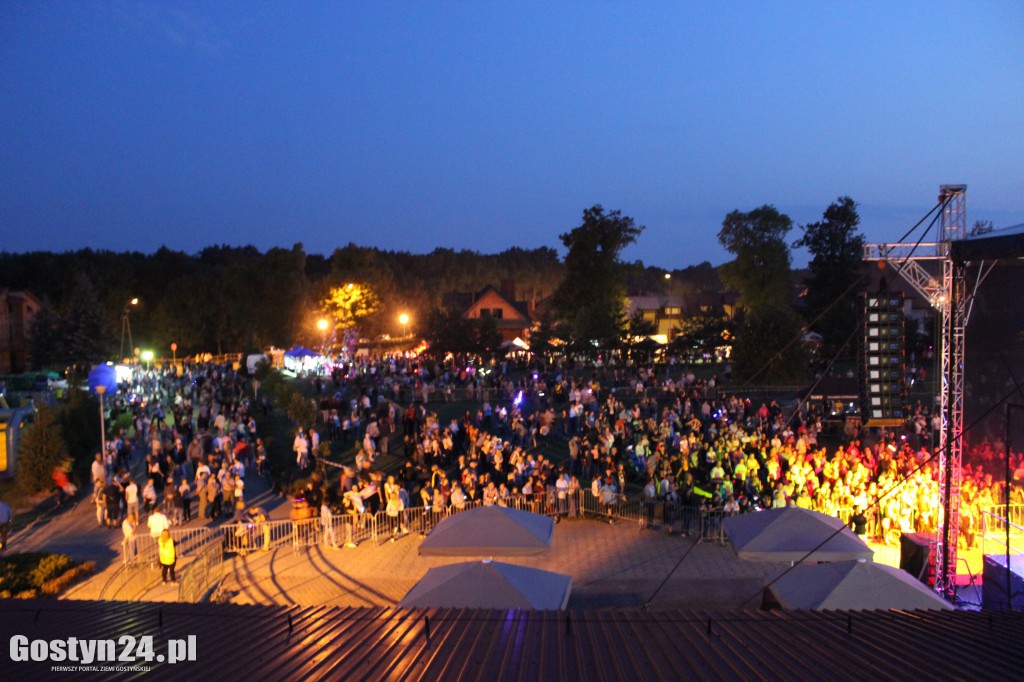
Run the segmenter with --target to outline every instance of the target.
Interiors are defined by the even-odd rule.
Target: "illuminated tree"
[[[360,283],[350,282],[343,285],[330,288],[325,299],[321,303],[322,307],[333,321],[336,329],[343,331],[355,328],[380,310],[381,304],[379,299],[369,285]]]

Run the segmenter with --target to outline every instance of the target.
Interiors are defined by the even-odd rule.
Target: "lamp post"
[[[134,297],[124,305],[122,316],[122,324],[120,350],[119,356],[123,361],[124,355],[124,343],[125,333],[127,333],[129,344],[129,348],[133,348],[133,344],[130,326],[130,310],[132,306],[137,306],[139,301],[138,297]]]
[[[176,342],[172,342],[170,345],[172,352],[172,365],[176,368],[176,354],[177,346]]]
[[[407,326],[410,318],[408,314],[403,313],[399,315],[399,321],[402,325],[403,329],[403,338],[407,337]]]
[[[105,458],[105,426],[104,403],[104,396],[107,387],[104,385],[98,385],[94,388],[99,398],[99,407],[101,427],[101,453]]]
[[[322,355],[325,359],[328,356],[327,339],[329,324],[328,320],[322,318],[317,321],[317,327],[322,333]]]
[[[327,339],[327,333],[329,326],[329,322],[325,319],[322,318],[317,321],[317,325],[318,329],[322,332],[323,338],[322,343],[324,352],[326,355]]]
[[[146,368],[148,372],[149,369],[149,364],[152,360],[154,356],[153,351],[149,350],[145,350],[141,352],[140,358],[146,363]]]

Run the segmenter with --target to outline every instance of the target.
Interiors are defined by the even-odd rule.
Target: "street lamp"
[[[120,359],[124,359],[124,341],[125,333],[127,332],[129,347],[133,347],[129,316],[131,307],[138,305],[139,301],[138,297],[134,297],[124,305],[122,316],[122,324],[120,350]]]
[[[149,367],[149,363],[152,361],[154,356],[153,351],[149,350],[145,350],[141,352],[140,358],[147,363],[146,368],[148,372]]]
[[[101,452],[104,457],[106,456],[105,447],[105,427],[104,404],[104,396],[107,386],[100,384],[95,387],[95,391],[99,397],[99,406],[101,426]]]
[[[408,314],[402,313],[398,318],[403,327],[403,338],[407,337],[407,326],[410,318]]]
[[[322,352],[325,357],[327,354],[327,334],[329,326],[329,322],[325,319],[322,318],[317,321],[317,325],[318,329],[322,332],[323,336]]]

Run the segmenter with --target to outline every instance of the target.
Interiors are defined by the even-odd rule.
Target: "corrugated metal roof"
[[[11,662],[8,638],[18,633],[31,639],[115,639],[125,635],[154,637],[154,654],[166,654],[166,640],[197,637],[197,661],[154,665],[150,672],[108,672],[102,679],[136,679],[379,680],[650,680],[723,679],[727,680],[1014,679],[1024,668],[1024,614],[938,611],[811,612],[803,611],[741,612],[601,610],[562,612],[369,609],[346,608],[14,600],[0,603],[0,630],[3,634],[0,679],[23,680],[52,677],[51,663]]]

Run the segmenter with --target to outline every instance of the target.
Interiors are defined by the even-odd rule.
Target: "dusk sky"
[[[492,253],[511,247],[561,246],[557,236],[579,224],[583,209],[597,203],[631,216],[647,229],[623,257],[666,268],[730,260],[715,238],[726,213],[771,203],[799,224],[815,221],[836,197],[848,194],[860,204],[863,231],[870,241],[895,241],[934,205],[940,183],[967,183],[967,224],[990,219],[997,228],[1024,222],[1024,2],[1001,2],[524,2],[60,2],[4,0],[0,10],[0,251],[95,249],[154,251],[162,245],[192,254],[212,244],[254,245],[262,250],[302,242],[308,252],[326,254],[348,243],[421,253],[442,247]]]

